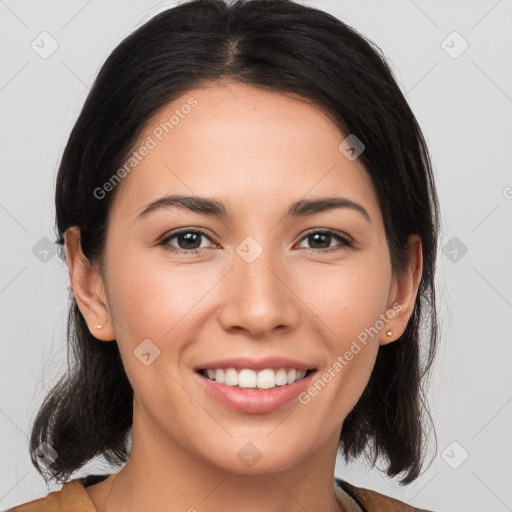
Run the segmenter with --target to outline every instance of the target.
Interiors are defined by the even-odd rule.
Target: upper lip
[[[239,358],[222,359],[209,362],[196,366],[196,370],[211,369],[220,369],[233,368],[238,370],[245,369],[260,370],[272,368],[292,368],[306,371],[314,368],[312,365],[296,360],[284,357],[268,357],[261,359],[253,359],[245,357],[237,357]]]

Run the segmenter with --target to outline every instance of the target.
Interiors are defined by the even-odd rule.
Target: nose
[[[283,261],[269,251],[263,251],[252,263],[237,254],[234,255],[233,269],[225,276],[223,287],[223,305],[220,310],[218,316],[220,322],[226,331],[242,331],[254,338],[263,338],[278,329],[283,331],[294,329],[298,321],[301,301],[293,289],[294,285],[291,281],[290,272],[285,269]]]

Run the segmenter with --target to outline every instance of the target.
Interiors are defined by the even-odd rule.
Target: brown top
[[[85,489],[86,486],[91,485],[100,481],[108,476],[89,475],[88,477],[74,479],[64,484],[60,490],[51,492],[45,497],[33,500],[10,509],[5,512],[98,512]],[[415,508],[393,498],[386,496],[374,491],[354,486],[345,481],[335,478],[335,484],[341,488],[357,503],[364,512],[430,512],[424,509]]]

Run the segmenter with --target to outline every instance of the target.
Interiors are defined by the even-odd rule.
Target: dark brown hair
[[[118,45],[101,68],[70,135],[60,165],[56,186],[56,222],[58,243],[63,244],[63,234],[71,225],[80,227],[82,251],[90,261],[101,261],[108,217],[116,190],[99,200],[94,193],[122,166],[146,123],[155,112],[193,88],[212,81],[230,80],[273,91],[298,94],[331,114],[344,134],[355,134],[366,146],[359,158],[370,175],[377,194],[384,221],[393,270],[398,273],[407,267],[406,243],[410,234],[419,234],[423,249],[423,272],[413,313],[401,338],[379,349],[373,373],[360,399],[344,421],[339,446],[347,460],[363,453],[375,462],[379,457],[385,459],[389,477],[404,473],[400,483],[410,483],[420,474],[425,448],[426,419],[431,420],[425,400],[425,381],[434,359],[438,334],[434,282],[439,208],[427,146],[419,126],[380,49],[342,21],[322,11],[287,0],[193,0],[164,11],[150,19]],[[30,453],[45,441],[58,453],[56,461],[44,468],[33,454],[32,461],[43,477],[65,482],[73,472],[97,456],[103,456],[110,464],[122,464],[129,459],[128,443],[132,419],[133,390],[126,376],[116,342],[99,342],[90,332],[71,292],[68,324],[69,370],[48,394],[35,419],[30,440]]]

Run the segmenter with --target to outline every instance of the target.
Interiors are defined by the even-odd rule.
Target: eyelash
[[[197,254],[204,252],[206,248],[189,249],[189,250],[182,249],[169,245],[170,240],[184,233],[198,233],[211,240],[210,236],[203,230],[199,228],[184,228],[165,236],[158,242],[158,246],[162,246],[167,250],[178,253]],[[300,242],[309,236],[316,233],[327,234],[332,236],[340,242],[339,246],[336,246],[325,249],[313,249],[305,248],[305,252],[316,253],[332,252],[346,248],[354,248],[354,244],[352,241],[335,231],[327,229],[325,230],[313,229],[313,230],[306,232],[299,242]]]

